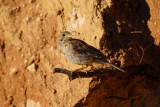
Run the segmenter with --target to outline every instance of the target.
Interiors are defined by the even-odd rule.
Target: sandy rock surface
[[[160,0],[93,0],[20,0],[1,0],[0,3],[0,107],[71,107],[75,106],[104,107],[131,107],[156,107],[160,106],[160,53]],[[62,68],[72,70],[82,67],[68,61],[60,51],[57,44],[57,39],[60,32],[66,30],[68,30],[73,34],[75,38],[83,40],[89,44],[101,50],[113,64],[121,67],[127,71],[125,74],[104,65],[94,65],[95,67],[92,71],[93,73],[95,68],[100,72],[101,68],[105,68],[106,73],[99,74],[85,78],[79,77],[71,81],[66,74],[58,73],[54,73],[54,68]]]

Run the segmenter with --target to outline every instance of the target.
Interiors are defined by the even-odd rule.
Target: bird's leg
[[[97,69],[91,64],[91,70],[89,71],[93,72]]]
[[[83,66],[82,64],[82,67],[73,71],[71,71],[71,75],[73,76],[73,72],[76,72],[84,69],[88,67],[88,65]],[[78,78],[80,78],[80,75],[78,75]]]
[[[94,66],[94,65],[91,64],[91,71],[96,69]]]
[[[77,69],[73,71],[71,71],[71,75],[73,76],[73,72],[76,72],[84,69],[88,67],[88,65],[83,66],[82,64],[82,67]],[[80,78],[80,75],[78,75],[78,78]]]
[[[82,65],[82,67],[77,69],[73,71],[71,71],[71,73],[79,71],[84,69],[88,67],[88,65],[84,65],[86,66]]]

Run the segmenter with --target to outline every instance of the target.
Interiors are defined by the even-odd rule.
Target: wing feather
[[[97,59],[103,59],[104,61],[105,55],[102,53],[97,49],[90,45],[89,45],[83,41],[82,40],[74,39],[73,39],[69,42],[72,42],[73,45],[74,43],[73,47],[74,51],[75,51],[80,54],[87,55],[89,57],[93,57]]]

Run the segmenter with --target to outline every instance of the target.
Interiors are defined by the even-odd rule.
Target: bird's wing
[[[73,48],[77,53],[89,56],[89,57],[100,58],[100,59],[103,58],[104,60],[105,57],[103,53],[102,53],[97,49],[92,46],[88,45],[88,44],[81,40],[76,39],[72,39],[71,42],[73,45],[74,43]]]

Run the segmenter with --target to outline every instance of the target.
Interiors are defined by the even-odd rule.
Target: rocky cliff
[[[160,11],[160,0],[75,0],[1,0],[0,3],[0,103],[1,107],[63,107],[84,106],[95,107],[99,106],[104,107],[156,107],[160,106],[160,65]],[[95,65],[91,72],[97,72],[93,76],[87,77],[78,77],[71,81],[67,75],[62,73],[54,73],[54,68],[63,68],[71,71],[80,67],[81,66],[69,62],[59,50],[57,44],[57,39],[60,32],[66,30],[68,30],[73,34],[75,38],[83,40],[89,44],[101,50],[112,63],[125,69],[127,73],[122,73],[112,68],[101,65]],[[102,71],[102,67],[106,73],[97,73]]]

